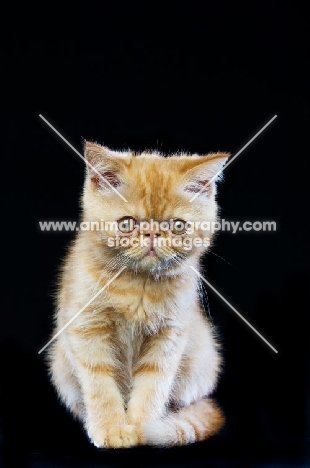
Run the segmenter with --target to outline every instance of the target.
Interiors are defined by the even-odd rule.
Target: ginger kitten
[[[59,289],[55,333],[60,330],[83,308],[82,312],[69,324],[52,344],[49,353],[49,363],[52,380],[63,403],[83,424],[94,446],[115,448],[141,445],[170,446],[187,444],[203,440],[216,433],[223,425],[224,417],[210,397],[218,377],[221,360],[211,325],[201,309],[198,291],[198,276],[189,266],[199,269],[199,259],[209,246],[205,239],[212,235],[201,228],[203,222],[217,220],[216,188],[214,181],[206,186],[207,182],[220,171],[229,155],[225,153],[216,153],[203,156],[182,154],[165,157],[157,153],[134,154],[129,151],[115,152],[94,143],[85,142],[85,156],[91,167],[87,167],[82,203],[84,227],[100,225],[100,229],[79,230],[63,265]],[[198,196],[190,203],[191,198],[199,192]],[[97,293],[110,281],[105,290]]]

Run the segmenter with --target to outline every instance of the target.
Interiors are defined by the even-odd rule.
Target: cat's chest
[[[118,312],[122,314],[126,319],[138,321],[148,321],[152,318],[154,320],[160,316],[165,315],[170,308],[170,303],[171,301],[169,297],[164,295],[162,291],[156,291],[149,288],[138,288],[136,289],[128,289],[127,293],[119,303]]]
[[[183,316],[188,315],[190,310],[193,310],[196,300],[196,292],[188,278],[168,278],[157,281],[149,279],[149,277],[143,278],[131,275],[125,276],[114,282],[110,285],[105,298],[105,306],[113,309],[115,319],[120,319],[124,318],[129,324],[133,324],[137,327],[154,332],[171,320],[178,319]]]
[[[123,355],[122,361],[133,364],[139,355],[141,350],[142,345],[146,338],[145,332],[133,322],[127,320],[125,317],[119,316],[115,323],[115,334],[118,347]]]
[[[181,288],[177,288],[167,283],[163,282],[138,281],[132,282],[127,285],[120,288],[116,288],[110,291],[109,298],[116,314],[119,314],[130,322],[134,322],[157,328],[162,323],[173,316],[178,315],[178,311],[184,306],[185,295]]]

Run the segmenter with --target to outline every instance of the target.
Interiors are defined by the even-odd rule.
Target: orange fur
[[[195,246],[187,251],[182,245],[168,246],[153,245],[154,239],[186,239],[203,238],[205,234],[199,226],[190,233],[175,234],[171,230],[149,229],[141,233],[141,222],[179,220],[194,222],[217,220],[216,186],[215,181],[203,187],[220,169],[229,155],[225,153],[216,153],[204,156],[181,154],[165,157],[157,153],[114,152],[93,143],[85,143],[85,154],[88,161],[96,170],[87,168],[82,204],[82,221],[117,221],[134,217],[136,226],[133,232],[122,232],[111,225],[106,231],[79,231],[63,265],[59,289],[55,333],[65,326],[125,264],[127,268],[61,333],[51,346],[49,360],[52,380],[62,400],[71,412],[82,421],[92,442],[99,447],[127,447],[144,444],[164,446],[180,445],[203,440],[218,431],[224,420],[220,411],[209,397],[215,386],[220,369],[221,359],[211,326],[201,310],[197,288],[198,280],[190,266],[198,268],[201,255],[208,249],[204,246]],[[144,239],[145,245],[109,246],[109,239],[115,241],[118,235],[120,239]],[[201,194],[190,204],[190,198],[201,189]],[[100,178],[97,171],[109,181],[110,187]],[[115,188],[128,202],[121,199],[111,186]]]

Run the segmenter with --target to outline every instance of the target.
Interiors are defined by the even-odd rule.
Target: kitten
[[[88,163],[82,200],[82,221],[105,222],[105,229],[79,230],[63,265],[59,289],[55,333],[63,328],[83,307],[84,309],[59,335],[50,348],[49,361],[52,380],[62,401],[75,417],[81,420],[93,444],[98,447],[130,447],[139,445],[170,446],[187,444],[203,440],[216,433],[223,426],[224,416],[209,396],[215,387],[220,368],[221,359],[212,327],[203,313],[199,300],[197,275],[190,267],[199,268],[200,257],[208,249],[205,242],[206,232],[202,230],[199,222],[217,220],[216,186],[214,181],[206,186],[207,182],[220,171],[229,155],[225,153],[215,153],[204,156],[181,154],[165,157],[158,153],[115,152],[94,143],[85,142],[85,156]],[[117,274],[116,278],[99,294],[100,290]],[[141,228],[151,221],[155,223],[147,229]],[[199,245],[193,243],[198,237]],[[194,201],[189,201],[198,193]]]

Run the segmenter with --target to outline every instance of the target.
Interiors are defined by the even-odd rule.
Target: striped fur
[[[207,246],[193,247],[190,251],[181,246],[155,247],[156,255],[148,255],[154,236],[165,238],[177,236],[167,230],[143,232],[144,246],[108,246],[108,240],[118,236],[131,238],[140,236],[139,227],[133,233],[123,234],[111,226],[107,231],[79,231],[63,264],[60,277],[57,309],[54,333],[62,329],[125,264],[126,269],[63,331],[50,347],[49,364],[52,380],[63,403],[84,425],[91,441],[98,447],[128,447],[146,444],[157,446],[183,445],[206,439],[220,429],[224,420],[220,411],[209,397],[215,386],[220,369],[221,359],[212,327],[200,308],[197,277],[190,266],[198,268],[201,255],[207,250]],[[217,219],[216,189],[214,181],[204,190],[203,185],[220,170],[228,155],[222,152],[204,156],[180,154],[165,158],[157,153],[113,152],[94,143],[85,143],[85,155],[93,168],[87,168],[82,204],[82,221],[116,221],[129,216],[139,221],[180,219],[193,222],[202,221],[213,221]],[[183,239],[203,238],[206,234],[198,227],[193,232],[180,235]],[[129,203],[124,202],[110,187],[117,189]],[[97,170],[111,183],[109,187],[98,175]],[[193,203],[188,202],[201,188],[202,190]]]

